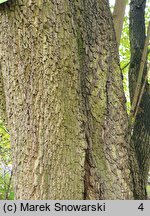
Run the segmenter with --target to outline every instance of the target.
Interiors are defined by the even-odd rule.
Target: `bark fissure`
[[[4,84],[2,75],[1,66],[0,67],[0,120],[2,120],[5,124],[6,126],[7,124],[7,118],[6,115],[7,117],[6,110],[6,102],[4,90]]]
[[[125,137],[127,126],[127,114],[125,110],[125,100],[115,38],[112,19],[107,0],[100,1],[94,0],[71,1],[65,0],[29,2],[27,5],[25,0],[20,0],[0,11],[1,26],[4,30],[0,41],[2,52],[2,72],[5,83],[6,106],[11,130],[11,140],[13,152],[14,180],[16,199],[126,199],[133,198],[130,184],[131,180],[127,153],[128,149],[128,144]]]
[[[117,152],[121,151],[119,145],[116,151],[115,142],[113,147],[111,137],[111,133],[114,137],[114,129],[111,125],[111,131],[107,130],[109,129],[111,120],[113,123],[114,116],[112,116],[112,109],[115,109],[114,101],[117,99],[115,98],[112,99],[112,87],[120,89],[116,84],[113,78],[114,71],[112,71],[113,66],[113,62],[114,56],[117,58],[115,60],[118,65],[120,63],[117,56],[114,55],[114,52],[118,53],[117,52],[117,48],[115,44],[116,43],[112,44],[113,50],[115,46],[115,50],[111,53],[109,53],[109,49],[106,48],[106,58],[105,63],[100,59],[98,61],[98,65],[102,73],[101,77],[105,76],[104,91],[104,95],[105,99],[103,103],[104,105],[103,113],[104,117],[100,122],[98,116],[93,115],[93,107],[91,101],[94,95],[93,90],[97,88],[96,82],[97,84],[99,77],[95,70],[91,69],[89,63],[96,61],[96,56],[93,57],[90,51],[94,51],[94,39],[95,38],[91,37],[93,28],[92,23],[97,23],[97,32],[100,31],[100,34],[95,35],[96,42],[99,41],[104,41],[104,36],[99,27],[99,22],[98,18],[94,16],[97,10],[100,14],[99,17],[109,17],[109,14],[103,14],[102,12],[107,4],[103,4],[99,12],[97,8],[94,11],[94,6],[99,5],[95,3],[92,8],[89,7],[90,3],[86,1],[85,5],[88,9],[84,9],[83,16],[86,21],[84,24],[79,18],[79,22],[81,26],[80,30],[82,37],[80,37],[80,46],[80,52],[82,60],[81,67],[82,76],[81,81],[81,89],[83,100],[83,114],[85,117],[84,125],[85,135],[87,142],[87,146],[85,164],[85,198],[90,199],[95,196],[98,199],[105,197],[110,197],[115,198],[114,190],[120,190],[120,195],[121,199],[132,197],[132,193],[130,191],[130,187],[131,181],[124,187],[124,183],[128,181],[126,177],[126,170],[123,174],[122,168],[113,154],[112,149]],[[115,177],[118,181],[120,174],[121,182],[117,189],[113,189],[111,185],[111,181],[108,176],[114,175],[113,186],[118,184],[115,183]],[[96,124],[92,122],[97,122],[97,128],[99,128],[99,133],[97,133],[97,137],[101,135],[101,139],[97,141],[93,132]],[[120,102],[124,104],[125,100],[122,90],[119,97]],[[97,101],[100,101],[102,104],[103,98],[100,90],[99,89]],[[118,80],[120,83],[122,80],[119,70],[116,65]],[[114,170],[113,164],[116,164],[116,166],[120,171],[119,175]],[[112,20],[110,21],[107,20],[107,26],[112,25]],[[96,188],[93,182],[99,182],[99,186]],[[127,174],[129,179],[129,166],[127,165]],[[108,44],[112,38],[111,37],[106,39]],[[98,37],[97,35],[103,35],[99,40],[96,39]],[[100,27],[103,28],[102,22],[100,22]],[[124,136],[125,134],[127,129],[124,129]],[[112,37],[115,38],[113,31]],[[106,66],[109,61],[109,67]],[[108,140],[108,134],[111,141]],[[95,148],[98,151],[95,154]],[[110,172],[110,163],[112,167]],[[88,11],[88,15],[84,13]],[[122,147],[127,149],[130,147]],[[100,43],[101,49],[103,46]],[[99,54],[100,55],[102,51],[102,48]],[[118,112],[114,115],[117,116]],[[121,101],[121,97],[124,99]],[[125,114],[126,118],[127,116],[126,112]],[[104,69],[104,63],[105,64],[105,69]],[[118,137],[120,136],[118,132]],[[105,174],[108,172],[110,174]],[[100,84],[98,87],[100,88]],[[98,143],[98,147],[96,146]],[[106,158],[106,162],[104,162]],[[124,110],[125,112],[125,105]],[[126,157],[127,160],[127,154]]]

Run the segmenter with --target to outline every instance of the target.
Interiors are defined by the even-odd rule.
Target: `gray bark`
[[[146,79],[146,83],[141,101],[136,118],[134,126],[132,133],[131,142],[132,147],[134,148],[137,161],[138,165],[138,170],[139,175],[138,179],[136,174],[135,176],[135,171],[133,171],[134,193],[135,199],[146,199],[147,196],[146,191],[148,173],[149,169],[150,157],[150,115],[149,109],[150,105],[150,87]],[[131,0],[130,17],[130,33],[131,55],[129,75],[129,79],[130,97],[132,102],[133,97],[139,70],[144,46],[145,38],[145,17],[144,19],[145,11],[145,7],[146,1],[136,0]],[[144,75],[142,81],[142,87],[145,80],[145,77],[147,73],[147,68],[145,64]]]

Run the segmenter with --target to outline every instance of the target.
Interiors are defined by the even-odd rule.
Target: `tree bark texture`
[[[148,173],[149,169],[150,157],[150,110],[149,112],[150,106],[150,87],[146,79],[146,83],[144,91],[138,111],[135,122],[134,127],[132,132],[131,145],[135,150],[139,169],[139,180],[137,181],[133,172],[134,184],[135,184],[134,197],[137,199],[146,199],[146,189]],[[138,75],[145,40],[145,19],[144,17],[146,0],[145,1],[141,0],[131,0],[130,17],[130,34],[131,56],[129,74],[129,83],[131,103],[135,92],[134,92]],[[145,80],[146,72],[147,74],[147,68],[145,64],[144,75],[142,82],[142,87]]]
[[[126,139],[127,123],[127,114],[125,108],[125,101],[120,70],[112,18],[107,0],[85,0],[78,1],[70,0],[31,1],[20,0],[10,1],[0,6],[0,28],[2,29],[0,37],[0,46],[1,52],[0,57],[6,101],[6,107],[11,136],[11,141],[13,152],[13,164],[15,199],[132,199],[132,187],[128,159],[129,144]]]
[[[1,67],[0,69],[0,119],[4,121],[5,123],[6,124],[7,124],[6,111],[6,103],[4,90],[4,86],[2,74]]]

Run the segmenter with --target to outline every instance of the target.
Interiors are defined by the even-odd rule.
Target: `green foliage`
[[[14,194],[12,185],[11,180],[11,173],[8,171],[2,171],[2,168],[0,171],[0,200],[13,200],[14,198]]]
[[[150,185],[147,185],[147,194],[149,200],[150,198]]]
[[[10,136],[4,125],[2,121],[0,121],[0,161],[2,161],[6,164],[7,164],[11,163],[10,150]]]
[[[130,50],[129,33],[129,17],[127,14],[124,19],[124,24],[122,34],[119,50],[120,58],[120,65],[122,70],[123,76],[123,84],[126,97],[127,102],[126,103],[127,110],[129,113],[131,107],[129,93],[128,78],[128,74],[130,62]]]
[[[4,3],[5,2],[9,0],[0,0],[0,4]]]
[[[12,175],[11,167],[12,167],[11,155],[10,140],[10,136],[4,125],[2,121],[0,121],[0,200],[8,199],[10,200],[14,198],[14,196],[11,179]]]

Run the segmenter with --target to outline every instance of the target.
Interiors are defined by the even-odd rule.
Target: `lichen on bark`
[[[0,38],[2,66],[2,73],[5,84],[6,107],[10,129],[13,154],[15,194],[17,199],[127,199],[132,198],[131,183],[128,159],[128,143],[126,139],[127,120],[121,75],[119,64],[111,14],[107,0],[100,1],[94,0],[71,1],[65,0],[30,2],[23,0],[9,3],[0,8],[0,27],[4,30]]]

